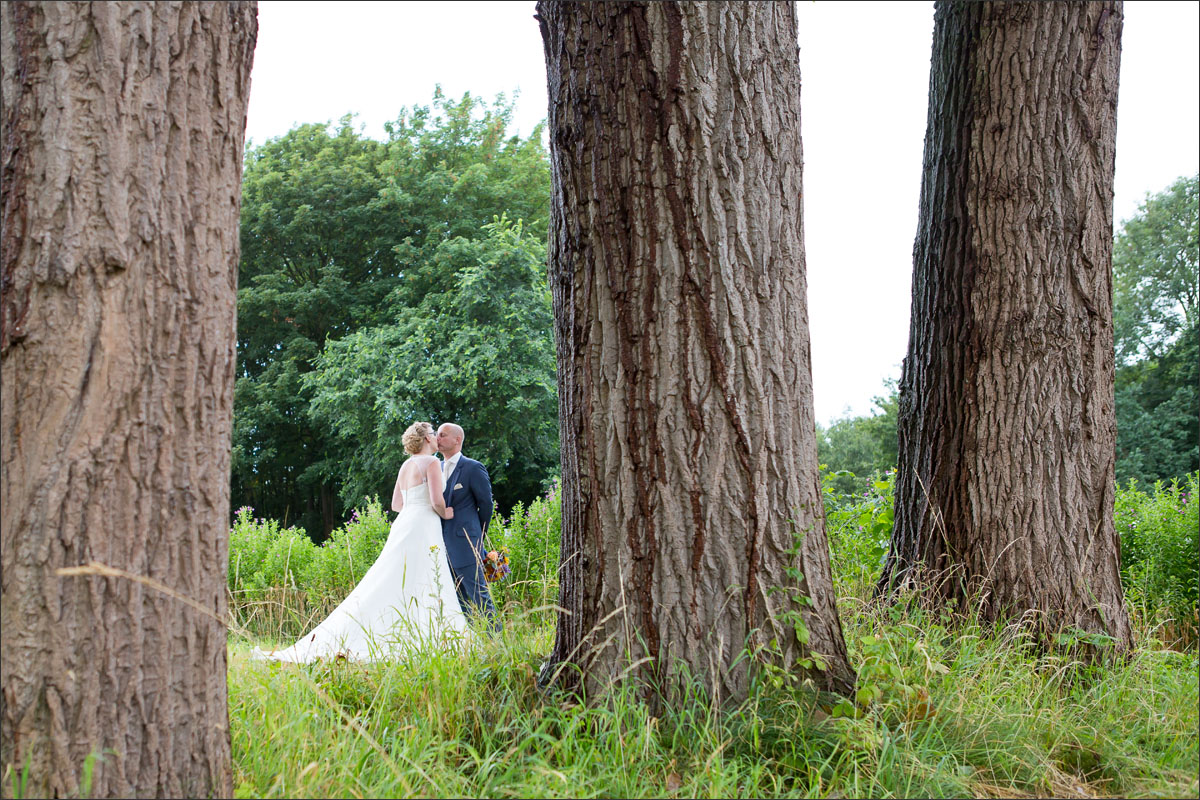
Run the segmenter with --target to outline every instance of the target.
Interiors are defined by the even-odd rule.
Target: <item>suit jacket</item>
[[[493,511],[492,489],[486,468],[479,462],[461,455],[453,471],[446,481],[444,496],[447,507],[454,508],[454,519],[441,521],[448,562],[454,568],[474,566],[483,552],[483,536]]]

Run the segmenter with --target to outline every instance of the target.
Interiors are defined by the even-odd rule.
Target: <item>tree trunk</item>
[[[337,525],[334,505],[336,500],[336,495],[332,485],[327,482],[322,482],[319,489],[320,507],[322,522],[322,540],[327,540]]]
[[[835,607],[816,458],[803,252],[798,47],[791,3],[541,3],[537,4],[548,67],[552,182],[550,274],[556,320],[563,480],[563,524],[560,613],[550,668],[564,685],[592,692],[630,672],[669,696],[684,671],[722,701],[746,696],[750,664],[737,654],[778,641],[779,663],[801,670],[823,688],[849,692],[854,680]],[[825,671],[803,667],[814,652],[827,664]]]
[[[226,568],[241,158],[257,14],[255,3],[5,3],[2,12],[3,149],[2,452],[3,699],[0,715],[3,768],[28,772],[27,796],[230,796],[232,792],[226,687]],[[94,561],[139,577],[70,576],[58,571]],[[90,786],[80,781],[94,757]],[[14,791],[7,773],[2,791]]]
[[[978,605],[987,620],[1028,615],[1045,631],[1072,627],[1113,636],[1122,648],[1132,641],[1119,578],[1119,544],[1113,524],[1115,435],[1111,259],[1115,121],[1122,14],[1121,2],[1021,3],[953,3],[937,5],[919,226],[915,247],[910,343],[901,380],[895,530],[880,587],[892,590],[914,581],[930,584],[936,596],[964,607]]]

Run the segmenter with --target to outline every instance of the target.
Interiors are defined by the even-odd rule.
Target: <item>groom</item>
[[[496,619],[495,608],[483,573],[482,558],[484,553],[483,536],[493,510],[492,490],[488,473],[481,463],[464,456],[461,451],[464,435],[463,429],[454,423],[443,423],[437,431],[437,450],[443,457],[444,496],[447,507],[454,507],[453,519],[442,520],[442,531],[448,559],[461,607],[468,616],[484,614],[493,632],[498,632],[502,627]]]

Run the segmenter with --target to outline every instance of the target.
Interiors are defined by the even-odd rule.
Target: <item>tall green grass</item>
[[[250,641],[232,640],[229,679],[231,727],[238,796],[616,796],[629,797],[880,796],[1197,796],[1197,654],[1165,650],[1150,631],[1139,631],[1139,648],[1128,660],[1099,669],[1042,653],[1006,628],[951,622],[905,606],[871,611],[853,599],[843,606],[843,622],[865,702],[855,707],[821,707],[806,686],[761,675],[744,704],[715,709],[698,686],[693,697],[655,718],[628,685],[619,687],[601,703],[590,708],[539,690],[535,675],[553,640],[553,615],[507,606],[505,632],[495,640],[482,634],[472,649],[412,651],[396,662],[368,665],[334,662],[307,666],[273,665],[249,659]]]
[[[559,516],[554,493],[492,526],[491,546],[509,546],[515,568],[509,582],[493,587],[506,627],[497,638],[480,632],[469,648],[415,649],[390,662],[370,665],[336,662],[304,666],[266,664],[248,657],[254,643],[290,643],[303,617],[340,599],[370,562],[370,547],[352,539],[386,536],[387,515],[369,505],[338,538],[294,562],[283,550],[286,534],[246,515],[242,540],[257,541],[262,553],[241,563],[268,565],[230,580],[240,619],[254,623],[231,638],[229,680],[231,729],[238,796],[621,796],[625,797],[930,796],[1178,797],[1198,795],[1200,672],[1194,639],[1180,638],[1173,597],[1187,610],[1188,550],[1172,543],[1194,533],[1195,481],[1136,494],[1129,486],[1118,494],[1118,528],[1125,543],[1135,530],[1143,549],[1123,563],[1135,615],[1137,647],[1127,658],[1094,667],[1035,646],[1018,626],[988,625],[932,613],[908,597],[887,608],[869,602],[891,521],[891,480],[883,475],[862,496],[826,496],[835,587],[852,663],[860,675],[856,699],[830,706],[796,678],[768,670],[757,676],[746,701],[735,707],[713,707],[701,686],[685,701],[655,717],[630,685],[622,685],[593,707],[538,689],[536,675],[553,642]],[[289,591],[304,595],[292,616],[276,615],[273,630],[262,605],[282,589],[266,575],[292,574]],[[342,574],[316,591],[294,577],[325,558],[327,575]],[[1184,580],[1163,580],[1154,564],[1180,564]]]
[[[237,511],[230,533],[230,553],[228,569],[231,617],[234,629],[255,635],[297,638],[339,604],[373,564],[386,541],[393,515],[386,513],[376,497],[353,512],[350,520],[335,530],[323,545],[315,545],[302,528],[282,528],[275,520],[254,518],[252,509],[244,507]]]

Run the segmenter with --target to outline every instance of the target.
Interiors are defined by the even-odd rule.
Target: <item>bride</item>
[[[445,553],[440,519],[453,519],[453,509],[445,505],[440,461],[435,457],[437,439],[430,422],[416,422],[406,430],[401,441],[409,455],[399,471],[392,498],[392,509],[399,512],[378,558],[347,597],[323,622],[290,647],[268,653],[255,648],[254,657],[306,664],[318,659],[342,656],[354,660],[367,661],[396,655],[406,647],[465,636],[468,625],[458,600]]]

